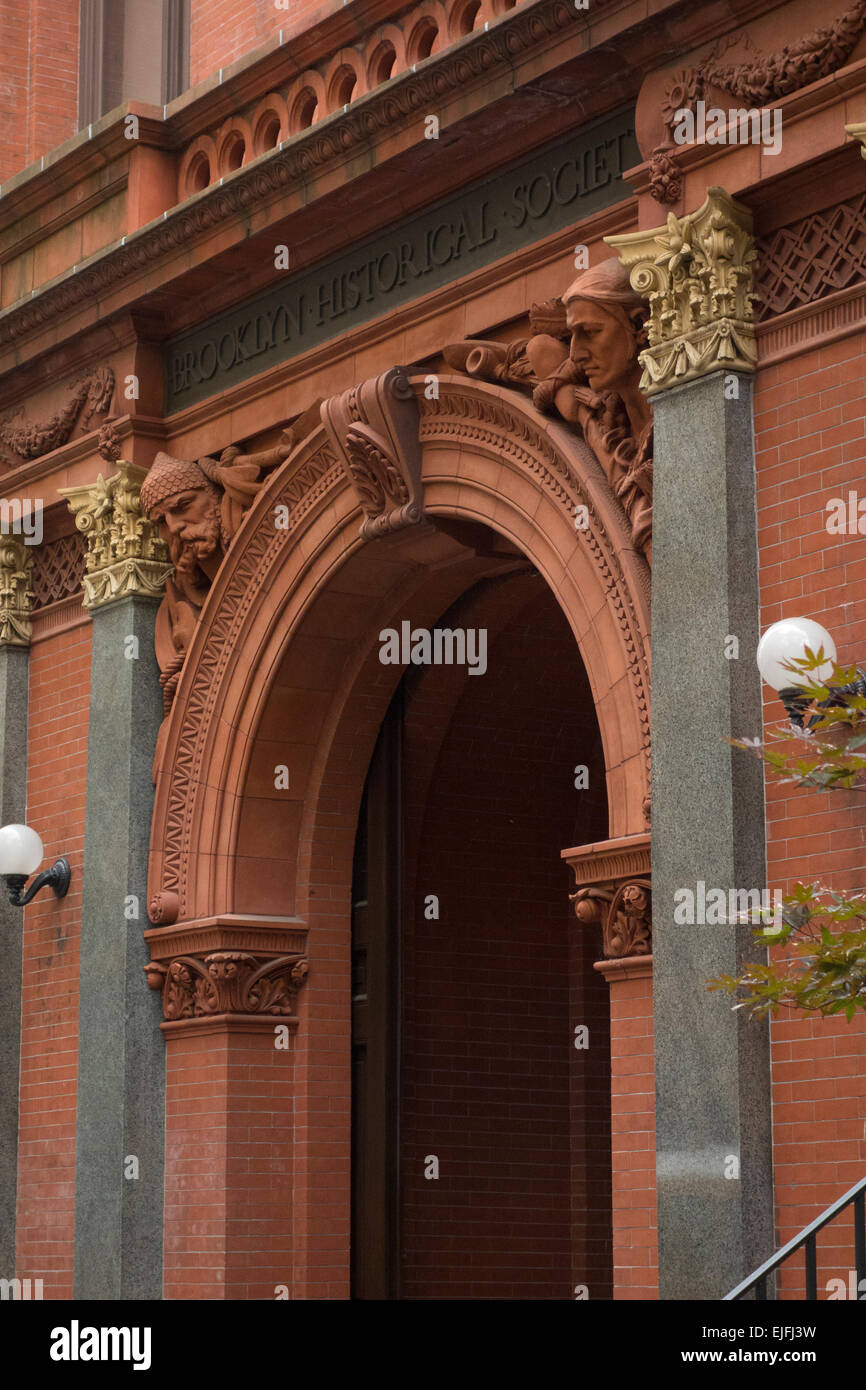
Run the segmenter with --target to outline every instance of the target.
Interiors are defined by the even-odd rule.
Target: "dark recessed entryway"
[[[592,968],[602,945],[576,924],[568,899],[569,877],[558,853],[566,846],[606,839],[608,826],[602,749],[589,686],[573,635],[543,579],[528,569],[472,587],[435,626],[487,631],[487,671],[474,677],[458,665],[409,667],[387,714],[369,771],[357,836],[353,898],[353,1294],[355,1298],[568,1299],[584,1284],[593,1299],[611,1297],[609,1024],[607,984]],[[575,1027],[589,1028],[589,1048],[574,1048]]]

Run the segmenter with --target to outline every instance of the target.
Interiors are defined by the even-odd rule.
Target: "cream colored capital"
[[[648,344],[639,355],[643,370],[641,388],[648,396],[719,370],[754,372],[757,357],[754,324],[756,254],[750,210],[730,197],[723,188],[712,187],[699,211],[677,218],[672,212],[663,227],[605,238],[629,269],[632,287],[649,301],[650,316],[647,324]]]
[[[131,594],[161,597],[166,579],[172,570],[165,546],[154,524],[143,515],[140,504],[140,490],[147,471],[123,459],[117,459],[117,472],[106,479],[100,473],[94,483],[58,490],[67,500],[77,528],[85,536],[86,548],[83,603],[86,608],[98,607],[119,597]]]

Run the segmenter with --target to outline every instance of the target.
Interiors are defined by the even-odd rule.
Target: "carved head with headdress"
[[[206,457],[195,461],[175,458],[162,452],[157,455],[141,488],[141,507],[147,518],[157,523],[167,539],[172,560],[179,571],[188,572],[214,558],[218,561],[227,549],[258,488],[261,468],[251,461],[235,462],[240,452],[233,448],[224,451],[219,462]]]
[[[567,313],[567,326],[571,333],[570,357],[596,391],[621,391],[625,384],[633,381],[640,371],[636,355],[646,342],[644,326],[647,315],[647,302],[632,289],[628,271],[617,256],[605,260],[581,273],[561,298]]]

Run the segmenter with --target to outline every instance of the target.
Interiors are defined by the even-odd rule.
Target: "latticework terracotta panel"
[[[758,288],[761,300],[760,319],[766,319],[801,305],[811,303],[866,278],[866,193],[858,197],[800,219],[778,230],[769,237],[758,241],[759,261]]]
[[[81,590],[85,559],[84,537],[77,531],[69,535],[42,544],[36,551],[32,580],[34,595],[33,609],[38,609],[71,595]]]

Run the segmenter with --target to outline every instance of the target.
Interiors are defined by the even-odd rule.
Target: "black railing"
[[[800,1248],[805,1248],[806,1300],[817,1301],[817,1234],[849,1206],[853,1206],[854,1232],[854,1265],[856,1276],[856,1298],[860,1296],[861,1287],[866,1291],[866,1178],[863,1178],[800,1233],[725,1296],[724,1301],[739,1300],[754,1288],[756,1300],[768,1300],[768,1277]]]

